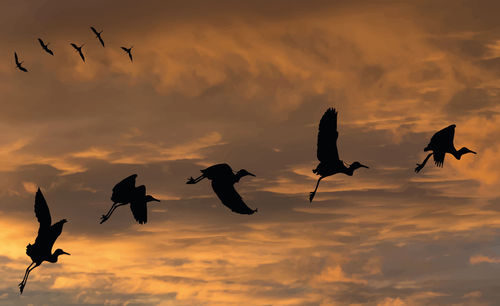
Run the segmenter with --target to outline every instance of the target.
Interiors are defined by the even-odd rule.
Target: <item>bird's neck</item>
[[[237,173],[234,175],[234,179],[236,183],[240,181],[239,180],[245,175],[242,175],[241,173]]]
[[[53,253],[55,254],[51,254],[47,259],[48,262],[55,263],[58,261],[58,256],[61,254],[57,254]]]
[[[461,149],[457,151],[456,148],[453,148],[453,151],[450,153],[458,160],[460,160],[462,155],[465,153],[462,149]]]

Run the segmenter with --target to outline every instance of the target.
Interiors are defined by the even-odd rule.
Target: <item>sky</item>
[[[264,1],[37,1],[5,0],[0,3],[0,212],[0,305],[370,305],[387,306],[420,305],[495,305],[500,298],[500,163],[496,162],[500,149],[500,25],[498,1],[304,1],[286,0]],[[37,186],[42,189],[54,220],[69,219],[54,247],[70,252],[55,264],[45,263],[33,271],[22,296],[17,286],[31,260],[25,253],[26,244],[33,243],[39,226],[32,210]],[[316,167],[316,142],[319,119],[329,106],[338,109],[339,155],[346,162],[360,161],[371,169],[360,169],[351,177],[340,174],[324,179],[312,204],[307,199],[318,178],[310,171]],[[208,181],[188,186],[185,179],[199,175],[199,170],[217,163],[229,163],[234,170],[245,168],[257,177],[245,177],[235,186],[248,205],[259,210],[251,216],[234,214],[215,197]],[[148,224],[136,224],[128,207],[121,207],[101,226],[98,219],[110,208],[111,189],[120,180],[136,172],[137,182],[162,201],[150,203]],[[447,155],[442,169],[430,162],[418,175],[412,170],[427,155],[422,151],[435,131],[456,123],[455,145],[477,151],[458,160]],[[30,73],[17,71],[12,56],[15,50]],[[45,54],[36,41],[39,37],[50,44],[55,56]],[[85,64],[69,43],[84,44]],[[88,27],[103,29],[104,49]],[[133,46],[134,63],[130,62],[120,46]]]

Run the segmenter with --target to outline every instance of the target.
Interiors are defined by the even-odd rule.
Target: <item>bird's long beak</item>
[[[257,176],[253,174],[249,172],[248,171],[248,175],[255,177]]]
[[[477,154],[475,151],[470,151],[470,153]]]
[[[161,202],[161,201],[153,197],[152,198],[153,201]]]
[[[365,165],[361,164],[360,163],[360,167],[368,168],[369,170],[369,167]]]
[[[72,255],[68,253],[63,251],[62,254],[70,255]]]

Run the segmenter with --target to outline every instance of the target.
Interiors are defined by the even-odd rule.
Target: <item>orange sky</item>
[[[500,164],[496,161],[500,148],[500,35],[499,4],[494,1],[414,1],[403,4],[399,1],[210,1],[36,1],[7,0],[0,3],[0,129],[0,245],[0,305],[383,305],[495,305],[500,298],[500,208]],[[29,262],[24,247],[34,240],[38,226],[33,211],[35,187],[41,186],[55,220],[69,219],[55,246],[73,254],[34,270],[21,297],[17,287]],[[351,177],[340,175],[323,180],[312,206],[307,199],[315,184],[317,124],[328,106],[339,110],[339,154],[345,162],[360,161],[371,167]],[[218,201],[207,182],[187,186],[184,181],[208,165],[227,161],[235,169],[245,168],[258,176],[244,179],[236,186],[249,206],[260,210],[251,216],[233,214]],[[133,173],[138,173],[138,184],[146,184],[149,193],[163,201],[151,205],[147,225],[135,224],[128,208],[119,208],[109,221],[99,226],[99,218],[109,207],[113,184]],[[447,156],[442,170],[430,162],[418,176],[412,170],[425,156],[423,150],[434,131],[456,123],[456,147],[466,146],[479,153],[456,160]],[[16,71],[12,52],[18,53],[30,73]],[[68,43],[83,44],[87,62],[83,63]],[[90,25],[103,30],[104,50],[92,35]],[[36,38],[50,42],[55,57],[43,53]],[[134,45],[134,64],[118,47]]]

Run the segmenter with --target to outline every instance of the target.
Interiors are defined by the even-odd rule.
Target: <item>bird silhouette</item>
[[[85,45],[83,44],[80,46],[75,45],[77,44],[71,43],[70,44],[79,54],[83,61],[84,62],[85,62],[85,58],[82,52],[82,47]]]
[[[49,43],[45,44],[41,38],[38,38],[38,40],[40,44],[43,49],[44,50],[48,53],[53,56],[54,54],[52,50],[48,48]]]
[[[93,27],[91,26],[90,28],[92,31],[96,36],[100,42],[103,47],[105,47],[105,44],[101,36],[102,30],[99,32]]]
[[[131,61],[132,62],[133,62],[133,58],[131,52],[131,51],[133,47],[132,45],[130,48],[123,47],[122,45],[121,49],[125,51],[128,55]]]
[[[238,182],[243,177],[248,175],[256,177],[255,175],[244,169],[239,170],[235,175],[229,164],[217,164],[200,171],[203,173],[195,179],[192,177],[188,178],[187,184],[195,184],[205,178],[211,179],[211,184],[214,191],[222,203],[236,213],[250,215],[258,211],[257,209],[253,210],[248,207],[234,188],[234,184]]]
[[[56,249],[52,254],[52,249],[55,242],[61,233],[64,225],[68,220],[63,219],[54,224],[52,224],[50,212],[46,201],[39,187],[36,194],[34,208],[36,216],[40,225],[39,226],[38,234],[34,244],[28,244],[26,248],[26,254],[31,258],[32,262],[28,267],[21,283],[19,285],[21,295],[22,294],[30,272],[35,268],[41,265],[44,260],[55,264],[58,260],[58,256],[64,254],[71,255],[61,249]]]
[[[324,178],[339,173],[343,173],[347,175],[352,176],[355,170],[361,167],[370,168],[356,161],[348,166],[339,158],[337,143],[338,136],[337,125],[337,111],[330,107],[324,114],[321,119],[319,125],[317,148],[317,158],[320,162],[315,169],[311,170],[316,174],[320,176],[315,187],[314,191],[310,193],[309,199],[311,203],[318,188],[320,181]]]
[[[434,154],[434,161],[437,167],[443,167],[444,159],[446,153],[452,154],[457,160],[460,160],[462,155],[469,153],[477,154],[475,152],[465,147],[463,147],[457,151],[454,145],[455,124],[453,124],[435,133],[432,137],[429,143],[425,149],[424,147],[424,151],[432,151],[432,153],[429,153],[422,163],[417,165],[414,172],[418,173],[423,168],[430,157]]]
[[[19,70],[24,72],[28,72],[28,70],[22,66],[22,62],[19,61],[18,56],[16,52],[14,52],[15,57],[15,61],[16,65]]]
[[[146,195],[146,187],[143,185],[135,187],[135,183],[137,174],[134,174],[124,179],[114,186],[111,199],[114,203],[106,215],[102,215],[100,223],[107,221],[117,207],[130,204],[130,208],[135,219],[138,223],[143,224],[147,223],[147,202],[156,201],[156,202],[161,202],[150,195]]]

